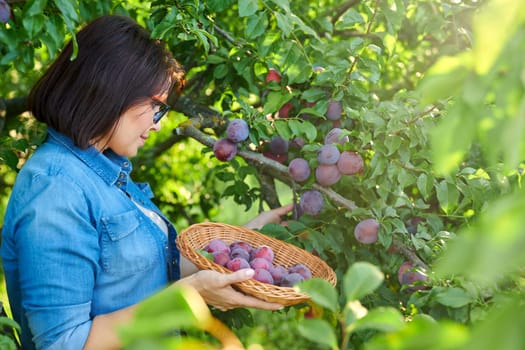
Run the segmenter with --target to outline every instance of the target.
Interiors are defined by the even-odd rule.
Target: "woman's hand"
[[[250,229],[255,229],[260,228],[269,223],[281,223],[281,217],[287,214],[293,210],[294,203],[291,204],[263,212],[243,226]]]
[[[283,308],[282,304],[267,302],[244,294],[234,289],[230,284],[247,280],[253,277],[254,273],[254,269],[243,269],[229,274],[225,274],[210,270],[202,270],[188,277],[182,279],[175,283],[189,284],[198,291],[208,305],[211,305],[223,311],[235,308],[244,307],[248,307],[269,310],[278,310]]]

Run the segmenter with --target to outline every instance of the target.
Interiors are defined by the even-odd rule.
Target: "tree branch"
[[[240,46],[231,35],[217,25],[215,24],[214,23],[213,28],[229,42],[235,46]]]
[[[332,18],[332,24],[334,25],[347,10],[356,5],[359,3],[359,0],[350,0],[340,6],[339,7],[336,12]]]
[[[290,178],[288,172],[288,168],[282,164],[272,159],[266,157],[262,154],[255,152],[246,150],[242,150],[237,153],[237,155],[252,163],[253,165],[277,179],[287,184],[292,187],[300,186]],[[187,125],[179,126],[176,132],[180,135],[185,135],[193,138],[205,145],[212,148],[216,140],[205,134],[190,124]],[[314,183],[311,187],[323,193],[334,203],[349,210],[353,210],[357,208],[354,202],[347,199],[331,189]]]

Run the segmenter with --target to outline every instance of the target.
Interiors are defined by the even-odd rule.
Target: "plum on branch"
[[[299,182],[303,182],[307,180],[311,174],[311,170],[309,164],[307,160],[303,158],[296,158],[291,160],[288,166],[288,171],[291,178],[295,181]]]
[[[237,153],[237,145],[233,142],[226,138],[221,138],[215,142],[213,146],[213,150],[215,157],[221,161],[229,161],[234,158]]]
[[[336,164],[340,172],[345,175],[351,175],[363,172],[364,162],[362,157],[357,152],[343,151],[340,156]]]
[[[315,176],[317,183],[323,186],[329,186],[333,185],[339,181],[342,175],[338,169],[337,165],[333,164],[329,165],[330,164],[320,164],[315,171]]]
[[[356,239],[360,242],[364,244],[371,244],[375,243],[378,239],[379,223],[376,219],[370,218],[361,221],[357,224],[354,230],[354,234]]]
[[[249,135],[249,129],[248,125],[245,120],[241,119],[233,119],[228,125],[226,131],[227,138],[234,143],[238,143],[243,141],[247,139]]]
[[[324,204],[324,200],[322,195],[319,191],[315,190],[308,190],[301,194],[299,204],[303,212],[310,215],[314,216],[318,215],[321,211]]]

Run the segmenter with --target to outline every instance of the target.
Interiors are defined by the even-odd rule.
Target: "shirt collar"
[[[111,150],[107,150],[102,153],[92,145],[86,149],[82,149],[74,145],[74,144],[70,138],[60,133],[52,128],[48,127],[47,129],[49,138],[50,141],[62,145],[88,166],[106,182],[110,185],[116,184],[124,190],[126,190],[127,182],[132,169],[132,165],[128,158],[119,155]]]

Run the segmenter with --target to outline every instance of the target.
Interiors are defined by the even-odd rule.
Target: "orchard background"
[[[105,13],[124,13],[150,29],[154,37],[164,40],[187,71],[187,85],[161,129],[134,160],[134,178],[152,183],[157,203],[180,230],[199,221],[220,221],[241,225],[260,210],[295,201],[298,205],[287,226],[268,225],[260,231],[317,254],[337,272],[337,288],[314,278],[298,286],[312,295],[312,301],[274,313],[242,309],[223,313],[206,307],[191,290],[179,289],[152,299],[122,335],[132,349],[205,349],[238,344],[255,349],[525,349],[524,332],[525,200],[522,183],[525,142],[525,0],[364,0],[330,1],[283,0],[137,1],[0,0],[0,225],[16,172],[45,136],[45,129],[25,112],[25,100],[30,88],[76,30],[89,20]],[[351,152],[363,160],[362,171],[330,181],[316,177],[319,151],[331,129],[340,128],[347,142],[335,143],[338,152]],[[230,161],[219,161],[213,151],[214,142],[225,137],[229,120],[243,119],[249,127],[249,139],[235,144],[237,153]],[[354,237],[354,227],[367,218],[378,222],[378,240],[365,245]],[[309,190],[320,191],[323,199],[319,214],[304,213],[299,204],[302,194]],[[294,181],[287,170],[290,161],[304,157],[312,171],[305,181]],[[270,142],[278,137],[286,140],[284,148],[276,155]],[[165,338],[166,331],[175,326],[187,329],[181,335]],[[9,319],[0,318],[4,331],[16,326]],[[13,343],[7,331],[0,339],[9,348]],[[398,274],[408,264],[414,268],[411,275]],[[333,114],[334,101],[342,112]]]

